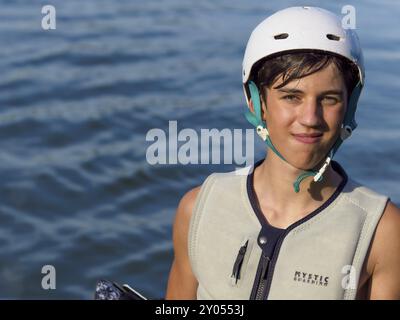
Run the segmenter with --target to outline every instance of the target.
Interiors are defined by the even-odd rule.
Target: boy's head
[[[364,72],[363,57],[358,38],[354,30],[344,29],[339,18],[328,10],[312,7],[293,7],[277,12],[260,23],[253,31],[247,44],[243,61],[242,80],[247,103],[250,109],[245,115],[248,121],[257,128],[257,132],[278,157],[287,162],[295,158],[296,148],[290,148],[286,133],[295,134],[299,132],[304,135],[320,133],[325,129],[329,132],[319,147],[315,139],[305,139],[306,143],[314,144],[312,149],[303,147],[298,150],[308,150],[308,155],[304,156],[297,167],[307,171],[294,182],[295,191],[298,192],[300,182],[307,176],[314,176],[314,181],[320,181],[324,172],[333,156],[343,141],[350,136],[357,125],[354,118],[358,100],[364,83]],[[291,86],[291,91],[302,91],[297,95],[279,95],[282,87]],[[341,94],[325,94],[332,86]],[[310,159],[310,155],[317,149],[321,151],[317,158]],[[319,171],[315,171],[316,166],[320,165],[322,159],[326,159]],[[278,106],[293,106],[286,111]],[[273,105],[275,113],[266,111]],[[278,150],[271,141],[272,136],[278,146]],[[271,138],[269,132],[268,121],[271,121]],[[316,108],[319,103],[328,108]],[[305,169],[302,163],[313,166]],[[296,89],[296,83],[304,90]]]

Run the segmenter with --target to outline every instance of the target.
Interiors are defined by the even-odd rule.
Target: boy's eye
[[[290,102],[295,101],[297,101],[299,98],[297,96],[293,95],[286,95],[281,98]]]
[[[324,102],[328,104],[337,104],[339,101],[339,99],[335,97],[331,96],[325,96],[324,98],[323,96],[322,102]]]

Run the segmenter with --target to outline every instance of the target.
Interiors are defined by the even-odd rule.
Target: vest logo
[[[313,285],[319,286],[323,286],[327,287],[329,282],[329,277],[321,275],[310,273],[303,272],[299,271],[295,271],[294,277],[294,281],[299,282],[307,283]]]

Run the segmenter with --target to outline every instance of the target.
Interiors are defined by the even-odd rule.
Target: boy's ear
[[[249,106],[250,110],[254,115],[255,113],[253,102],[251,98],[249,100]]]
[[[266,121],[265,116],[264,107],[264,103],[263,101],[259,101],[261,102],[261,110],[262,120]],[[250,111],[254,114],[255,114],[254,105],[252,99],[249,99],[249,105]],[[266,106],[265,107],[266,109]]]

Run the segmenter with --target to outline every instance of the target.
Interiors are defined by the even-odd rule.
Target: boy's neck
[[[343,178],[329,166],[326,170],[323,176],[323,180],[319,182],[314,182],[312,177],[308,177],[303,180],[300,185],[300,190],[297,194],[294,190],[293,185],[299,175],[304,172],[283,161],[274,154],[270,154],[263,163],[256,168],[254,174],[254,189],[258,199],[260,207],[270,224],[280,228],[285,228],[291,224],[307,215],[322,205],[336,190]]]

